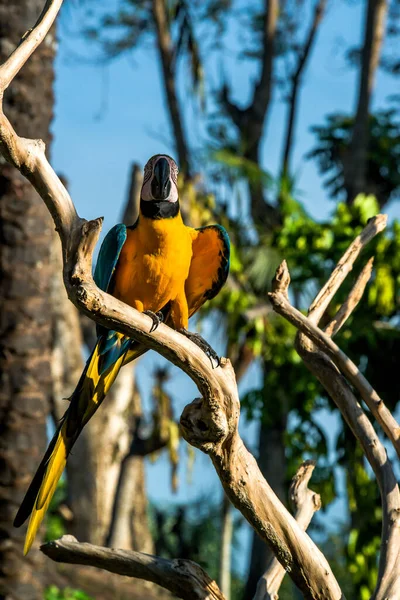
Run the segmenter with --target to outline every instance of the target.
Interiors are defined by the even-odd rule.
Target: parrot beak
[[[168,160],[164,157],[160,157],[155,166],[153,172],[153,177],[151,183],[151,192],[154,199],[159,200],[165,200],[169,197],[171,190],[170,167]]]

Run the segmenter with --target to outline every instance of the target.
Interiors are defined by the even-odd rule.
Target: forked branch
[[[328,356],[348,380],[358,391],[360,395],[392,443],[400,458],[400,426],[380,397],[354,363],[332,340],[329,335],[325,333],[315,324],[327,307],[332,297],[351,268],[350,263],[355,261],[356,252],[353,248],[352,252],[347,251],[339,263],[341,267],[335,269],[330,279],[311,306],[308,318],[291,305],[288,296],[288,288],[290,280],[289,271],[284,260],[277,271],[274,289],[270,296],[275,311],[283,316],[311,340]],[[370,235],[373,231],[378,232],[376,223],[383,222],[379,214],[363,231]],[[368,239],[368,235],[364,235],[364,239]],[[343,260],[347,254],[348,260]]]
[[[274,309],[298,328],[296,346],[299,353],[308,368],[322,384],[339,409],[361,446],[375,474],[380,491],[383,516],[378,581],[372,600],[383,600],[397,597],[400,584],[400,494],[396,479],[385,449],[370,421],[355,396],[350,386],[339,370],[352,382],[365,401],[365,393],[371,388],[364,378],[359,379],[359,374],[354,372],[355,366],[330,339],[329,335],[334,333],[355,307],[361,296],[370,275],[371,261],[366,265],[341,309],[327,329],[328,336],[318,328],[318,323],[333,297],[349,272],[362,249],[372,238],[384,228],[386,220],[385,215],[377,215],[349,247],[323,288],[311,305],[307,318],[290,304],[288,296],[290,277],[285,261],[278,269],[273,284],[273,292],[269,295]],[[382,401],[375,403],[372,397],[368,397],[370,409],[373,414],[381,424],[396,448],[398,438],[397,423]]]
[[[94,320],[110,329],[116,330],[145,344],[184,370],[196,384],[202,396],[184,409],[181,419],[182,432],[188,442],[209,454],[230,500],[242,513],[262,538],[267,543],[303,593],[305,598],[338,600],[344,598],[324,556],[281,503],[262,476],[254,458],[246,449],[238,433],[239,401],[234,372],[229,361],[222,358],[220,368],[212,369],[210,361],[197,346],[171,328],[162,324],[150,335],[151,319],[100,290],[92,279],[92,254],[101,229],[102,219],[87,221],[78,217],[69,194],[47,161],[42,142],[19,137],[5,116],[0,111],[0,150],[4,157],[29,179],[46,203],[52,215],[63,245],[64,281],[69,298],[77,307]],[[0,96],[48,31],[61,5],[61,0],[48,0],[41,18],[0,71],[0,80],[3,84]]]

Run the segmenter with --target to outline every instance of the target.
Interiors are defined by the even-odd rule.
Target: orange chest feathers
[[[192,256],[192,240],[189,228],[184,225],[179,214],[176,218],[153,220],[141,216],[136,229],[127,229],[127,238],[121,252],[114,277],[113,295],[128,304],[142,310],[159,311],[182,291],[189,272]]]

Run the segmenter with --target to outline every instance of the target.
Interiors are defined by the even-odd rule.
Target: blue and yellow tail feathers
[[[24,554],[28,552],[35,538],[38,529],[45,515],[67,461],[68,456],[81,431],[99,407],[112,385],[121,367],[146,351],[144,347],[116,332],[109,331],[100,336],[94,349],[87,362],[79,382],[70,399],[70,404],[59,425],[51,441],[14,520],[14,525],[19,528],[30,515],[28,528],[25,541]]]

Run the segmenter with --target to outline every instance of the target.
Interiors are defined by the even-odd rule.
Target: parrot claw
[[[220,366],[220,359],[218,355],[215,351],[210,345],[200,334],[188,331],[188,330],[183,328],[178,331],[198,346],[206,355],[209,359],[211,363],[211,367],[214,369]]]
[[[150,329],[150,333],[153,333],[163,321],[163,313],[160,311],[156,313],[153,312],[149,310],[142,312],[147,315],[152,319],[153,323]]]

